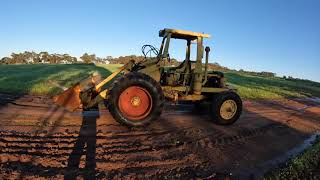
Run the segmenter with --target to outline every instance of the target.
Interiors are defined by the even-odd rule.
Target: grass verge
[[[295,179],[320,179],[320,136],[318,136],[315,142],[312,146],[296,157],[289,161],[283,166],[270,172],[266,173],[264,177],[262,179],[266,180]]]

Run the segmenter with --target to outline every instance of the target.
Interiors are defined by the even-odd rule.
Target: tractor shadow
[[[173,139],[178,152],[179,146],[186,153],[197,157],[187,163],[193,170],[180,168],[179,173],[183,173],[185,177],[195,177],[195,174],[199,174],[203,177],[209,177],[210,174],[220,174],[221,177],[235,179],[259,179],[263,174],[289,159],[291,157],[297,155],[297,151],[291,154],[291,149],[298,147],[307,139],[312,135],[311,132],[303,131],[297,126],[288,124],[281,116],[253,111],[244,106],[243,115],[238,122],[231,126],[227,127],[220,126],[210,123],[209,117],[201,116],[197,116],[207,114],[206,107],[200,108],[184,104],[176,107],[168,106],[167,108],[166,116],[162,116],[160,120],[154,123],[153,127],[160,129],[173,129],[169,136],[165,137],[161,137],[163,143],[171,145]],[[273,104],[261,102],[262,106],[275,111],[280,115],[282,110],[291,110],[286,113],[289,119],[296,119],[301,118],[305,122],[316,124],[316,114],[301,112],[297,109],[280,104]],[[199,169],[192,165],[197,161],[201,161],[205,168]],[[177,116],[172,109],[181,110],[181,120],[177,120]],[[310,128],[307,124],[301,123],[305,128]],[[152,144],[157,144],[156,138],[154,138]],[[229,172],[233,174],[232,177],[228,177]],[[174,174],[178,172],[172,170]],[[181,155],[180,159],[184,158]]]
[[[82,115],[83,117],[82,124],[80,130],[79,135],[74,145],[71,153],[68,159],[68,165],[64,175],[64,179],[77,179],[78,175],[82,175],[84,179],[95,179],[96,172],[95,167],[96,169],[96,141],[97,139],[96,134],[97,130],[97,126],[96,122],[99,117],[98,113],[90,113],[90,111],[83,111]],[[82,156],[85,156],[85,163],[84,168],[79,167],[82,166],[81,159]]]

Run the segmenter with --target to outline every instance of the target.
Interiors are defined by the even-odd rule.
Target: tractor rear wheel
[[[109,95],[108,102],[108,108],[113,117],[120,123],[125,125],[134,127],[139,126],[143,126],[149,124],[153,120],[159,117],[162,111],[164,102],[164,96],[161,87],[158,82],[157,82],[149,76],[142,73],[136,72],[132,72],[125,75],[116,81],[114,83]]]
[[[213,102],[211,106],[211,111],[210,113],[215,123],[221,125],[230,125],[237,121],[239,118],[242,112],[242,102],[240,97],[234,92],[223,92],[225,93],[220,93],[215,95],[213,98]]]

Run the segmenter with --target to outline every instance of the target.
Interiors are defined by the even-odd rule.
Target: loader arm
[[[131,71],[132,67],[135,65],[133,61],[131,61],[129,62],[115,71],[113,73],[103,80],[97,85],[95,87],[96,92],[100,93],[86,105],[88,106],[86,107],[93,107],[95,106],[105,99],[107,99],[107,97],[111,88],[112,87],[108,87],[108,88],[101,91],[101,88],[106,84],[109,82],[120,73],[125,70],[127,71]]]
[[[66,90],[62,93],[59,95],[54,97],[53,100],[57,105],[62,106],[68,110],[70,111],[74,111],[78,108],[82,106],[84,108],[90,108],[95,106],[102,101],[107,98],[109,92],[111,87],[109,87],[103,90],[102,89],[103,86],[112,80],[120,73],[123,71],[131,71],[132,69],[135,65],[134,61],[129,61],[129,62],[121,67],[115,71],[110,75],[96,85],[95,85],[94,81],[89,78],[90,79],[88,82],[88,77],[85,81],[79,82],[74,86]]]

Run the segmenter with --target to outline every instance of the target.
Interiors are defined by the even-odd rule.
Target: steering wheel
[[[147,58],[149,54],[149,57],[153,57],[151,56],[154,55],[157,57],[159,54],[159,49],[158,49],[155,47],[151,45],[145,44],[147,45],[143,45],[142,48],[142,52],[146,59]]]

